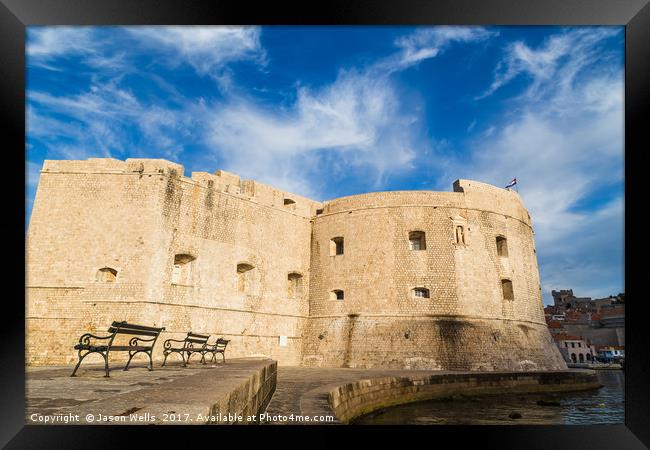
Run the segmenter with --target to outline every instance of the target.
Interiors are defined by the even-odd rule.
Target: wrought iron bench
[[[212,353],[211,362],[214,360],[216,363],[216,354],[221,353],[223,360],[224,365],[226,361],[225,358],[225,352],[227,344],[231,341],[222,338],[218,338],[214,344],[209,344],[207,343],[201,352],[202,356],[202,362],[205,363],[205,354]]]
[[[190,330],[184,340],[170,339],[165,340],[163,344],[164,350],[163,349],[164,359],[162,366],[165,366],[166,360],[169,355],[173,353],[176,353],[180,354],[183,360],[183,368],[188,364],[192,353],[201,353],[206,345],[210,335],[194,334]],[[185,355],[187,353],[187,360],[186,362]],[[172,344],[174,343],[178,343],[178,345]],[[204,362],[203,357],[201,362]]]
[[[127,371],[133,357],[138,353],[146,353],[149,357],[149,371],[153,371],[152,351],[156,341],[161,332],[166,328],[163,327],[159,328],[133,324],[128,323],[124,321],[120,322],[115,321],[108,330],[108,336],[99,336],[88,333],[82,335],[79,339],[79,343],[74,346],[74,349],[78,351],[79,360],[71,376],[74,377],[83,359],[90,353],[98,353],[102,355],[105,361],[105,377],[109,377],[109,371],[108,358],[110,352],[119,351],[127,351],[130,355],[127,363],[123,370]],[[113,342],[118,334],[133,335],[128,345],[114,345]],[[105,343],[99,343],[95,341],[105,341]]]

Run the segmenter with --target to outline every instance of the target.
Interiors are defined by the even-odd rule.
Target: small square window
[[[426,250],[426,246],[425,233],[421,231],[413,231],[409,233],[409,248],[413,251]]]
[[[414,290],[413,288],[413,293],[414,297],[419,298],[430,298],[430,294],[428,289],[424,288],[415,288]]]

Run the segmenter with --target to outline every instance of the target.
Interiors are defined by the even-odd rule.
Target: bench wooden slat
[[[108,331],[112,333],[117,331],[117,334],[142,335],[140,336],[157,336],[161,333],[160,332],[156,332],[143,330],[136,330],[128,328],[119,328],[119,329],[110,327]]]
[[[120,322],[116,321],[112,323],[112,328],[115,328],[119,326],[121,328],[127,328],[135,330],[141,330],[159,332],[165,329],[163,328],[165,327],[153,327],[141,325],[134,324],[126,322]]]
[[[190,338],[194,338],[205,339],[205,340],[209,339],[210,335],[205,335],[189,333],[188,336]]]
[[[188,338],[187,337],[186,342],[199,343],[206,343],[207,341],[207,339],[196,339]]]

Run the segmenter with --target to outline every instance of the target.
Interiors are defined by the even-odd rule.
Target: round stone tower
[[[303,341],[303,364],[311,366],[366,367],[490,371],[561,370],[566,366],[548,331],[544,318],[534,236],[530,217],[516,192],[469,180],[457,180],[453,192],[413,191],[383,192],[351,196],[326,202],[313,221],[309,299],[309,317]]]

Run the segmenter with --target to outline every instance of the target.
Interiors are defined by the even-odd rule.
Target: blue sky
[[[550,289],[573,288],[576,295],[597,297],[624,292],[623,266],[624,158],[624,27],[254,27],[29,27],[27,32],[26,203],[28,220],[43,160],[135,157],[162,158],[184,164],[186,173],[222,169],[318,200],[372,191],[424,189],[449,191],[454,179],[467,178],[503,186],[517,176],[519,192],[533,219],[545,304],[550,302]]]

